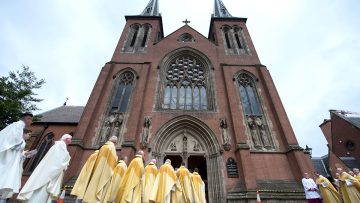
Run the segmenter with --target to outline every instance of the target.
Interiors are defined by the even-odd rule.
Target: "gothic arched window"
[[[38,152],[37,153],[30,163],[30,167],[28,168],[28,172],[33,172],[36,167],[37,166],[48,151],[52,145],[53,143],[54,138],[54,134],[51,132],[47,134],[40,143],[37,148]]]
[[[241,98],[245,112],[246,115],[259,115],[261,114],[260,105],[257,97],[255,84],[252,78],[248,75],[244,73],[243,73],[238,76],[238,80]]]
[[[226,45],[228,49],[231,49],[232,47],[230,36],[230,31],[232,30],[228,27],[224,27],[223,29],[225,40]]]
[[[142,26],[143,32],[142,40],[141,45],[141,47],[145,47],[147,42],[148,37],[150,29],[150,25],[144,25]]]
[[[256,87],[254,79],[248,73],[242,73],[237,76],[236,80],[239,88],[239,92],[242,105],[245,116],[245,121],[251,134],[251,144],[252,142],[251,148],[257,150],[274,150],[276,147],[267,124],[267,121],[264,115]]]
[[[139,26],[137,25],[133,26],[132,29],[131,38],[128,39],[131,39],[130,43],[130,47],[134,47],[138,36],[139,30]]]
[[[149,24],[144,24],[142,25],[138,24],[134,24],[130,26],[130,27],[128,36],[123,50],[126,52],[134,53],[137,52],[142,52],[144,51],[150,36],[151,30],[151,25]]]
[[[164,77],[165,77],[163,92],[162,103],[161,108],[171,110],[191,110],[193,111],[210,110],[211,108],[208,103],[209,97],[208,72],[207,74],[208,69],[201,61],[190,55],[184,54],[172,60],[165,69]]]
[[[126,71],[119,76],[119,79],[117,88],[114,94],[115,95],[112,102],[111,108],[111,112],[118,112],[122,113],[126,112],[127,108],[130,98],[133,87],[134,79],[134,74],[130,71]]]
[[[235,26],[231,27],[227,25],[224,25],[222,28],[223,33],[225,50],[227,54],[236,55],[244,54],[248,54],[249,52],[249,50],[246,44],[246,42],[244,36],[243,31],[241,27]]]

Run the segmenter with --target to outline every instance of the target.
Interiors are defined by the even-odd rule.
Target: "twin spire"
[[[215,1],[214,8],[214,12],[212,16],[212,17],[217,18],[231,18],[232,16],[227,9],[222,1],[223,0],[213,0]],[[158,0],[150,0],[150,1],[147,5],[143,11],[140,15],[143,16],[160,16],[159,9],[159,5]]]
[[[144,10],[141,14],[141,16],[160,16],[159,11],[159,7],[158,0],[150,0],[150,1]]]

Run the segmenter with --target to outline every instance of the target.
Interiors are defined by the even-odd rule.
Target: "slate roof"
[[[322,157],[316,157],[312,158],[312,161],[316,171],[317,171],[322,175],[325,177],[331,176],[330,175],[330,173],[328,171],[328,156],[326,155]]]
[[[340,158],[348,168],[352,169],[355,168],[360,168],[360,160],[359,160],[354,157],[340,157]]]
[[[41,116],[40,121],[36,121],[36,122],[41,123],[75,123],[73,124],[79,123],[81,117],[85,107],[83,106],[63,106],[38,114]]]
[[[330,176],[330,172],[328,170],[329,166],[328,159],[328,155],[326,155],[322,157],[314,157],[311,159],[315,168],[315,170],[319,172],[322,175],[326,177],[328,177]],[[356,168],[360,168],[360,160],[359,160],[354,157],[339,157],[342,162],[350,169]]]
[[[352,113],[354,112],[349,113],[345,111],[342,111],[330,110],[330,112],[334,113],[338,116],[342,118],[353,125],[358,128],[360,128],[360,117],[359,113]]]

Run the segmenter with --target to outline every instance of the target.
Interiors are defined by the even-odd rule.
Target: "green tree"
[[[0,129],[4,128],[9,124],[18,120],[21,113],[24,112],[29,111],[31,112],[39,109],[35,104],[43,100],[38,98],[34,90],[39,89],[45,83],[45,79],[39,79],[35,76],[34,72],[30,71],[29,67],[23,65],[21,71],[11,71],[8,76],[4,76],[0,77]]]

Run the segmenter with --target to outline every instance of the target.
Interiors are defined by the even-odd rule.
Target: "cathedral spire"
[[[222,1],[223,0],[215,0],[214,9],[213,17],[218,18],[231,18],[232,16],[227,9]]]
[[[159,7],[158,0],[150,0],[150,1],[144,10],[141,14],[141,16],[157,16],[161,15],[159,13]]]

